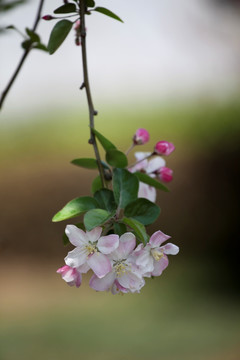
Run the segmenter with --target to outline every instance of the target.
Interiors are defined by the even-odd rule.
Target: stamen
[[[157,249],[153,249],[152,251],[151,249],[151,253],[153,257],[156,261],[159,261],[164,255],[165,254],[161,251]]]
[[[88,244],[87,246],[86,244],[86,249],[88,253],[88,255],[91,255],[95,253],[96,252],[97,252],[96,246],[94,245]]]

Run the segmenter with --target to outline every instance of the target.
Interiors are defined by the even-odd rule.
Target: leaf
[[[95,1],[91,0],[86,0],[86,6],[89,7],[94,7],[95,5]]]
[[[140,181],[156,188],[162,190],[166,192],[169,192],[169,189],[161,183],[158,181],[157,181],[146,174],[141,172],[135,172],[134,174],[138,177],[139,181]]]
[[[148,225],[153,223],[158,217],[160,213],[160,209],[157,205],[150,201],[144,198],[138,198],[138,199],[133,202],[132,202],[126,206],[124,213],[127,217],[131,217],[145,225]]]
[[[123,22],[122,19],[115,14],[111,11],[106,8],[102,7],[97,7],[94,9],[93,10],[103,14],[112,18],[121,22]]]
[[[48,52],[48,51],[47,47],[43,44],[41,43],[37,43],[39,44],[33,45],[34,50],[35,49],[37,49],[42,50]]]
[[[102,189],[95,192],[94,197],[98,203],[100,208],[103,209],[105,209],[111,212],[113,212],[117,207],[114,197],[113,191],[112,191],[108,189]]]
[[[137,220],[130,218],[125,217],[120,221],[123,223],[128,226],[132,229],[133,229],[136,235],[141,242],[142,242],[145,246],[148,241],[149,237],[146,232],[144,225],[137,221]]]
[[[30,49],[32,44],[32,41],[29,39],[24,41],[21,43],[22,48],[26,50]]]
[[[100,176],[99,175],[93,180],[91,190],[94,195],[95,193],[95,192],[103,188]]]
[[[107,151],[106,156],[106,160],[110,165],[114,167],[123,168],[127,166],[128,165],[128,161],[126,155],[122,152],[116,149],[111,149]]]
[[[38,34],[37,34],[33,31],[28,28],[25,29],[25,30],[27,34],[30,38],[32,41],[33,42],[38,42],[36,43],[40,42],[40,38]]]
[[[109,212],[103,209],[92,209],[87,212],[84,217],[84,224],[87,231],[89,231],[96,227],[101,225],[103,224],[112,217],[112,214]]]
[[[70,31],[73,25],[73,24],[71,21],[67,20],[64,19],[55,24],[50,35],[50,38],[48,44],[48,50],[50,54],[53,54],[61,45],[66,38]]]
[[[127,229],[125,224],[121,223],[114,223],[114,233],[120,236],[127,232]]]
[[[116,146],[113,144],[105,137],[101,134],[95,129],[92,129],[93,132],[105,150],[106,151],[113,149],[116,149]]]
[[[128,204],[136,200],[137,198],[138,192],[139,182],[136,176],[125,169],[121,169],[117,168],[113,170],[113,187],[114,197],[116,202],[121,209],[125,208]]]
[[[54,10],[55,15],[56,14],[69,13],[77,12],[76,5],[72,3],[67,3],[63,5]]]
[[[72,218],[77,216],[84,212],[85,212],[91,209],[97,208],[98,205],[95,199],[91,197],[87,196],[83,197],[80,197],[72,200],[65,205],[59,212],[55,214],[52,220],[53,222],[57,222]]]
[[[89,169],[96,169],[98,168],[96,159],[92,158],[78,158],[80,159],[75,159],[71,161],[71,163],[77,166],[78,166]],[[109,169],[110,169],[108,165],[103,161],[101,162],[104,168]]]

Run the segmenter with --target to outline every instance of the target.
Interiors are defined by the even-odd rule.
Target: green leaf
[[[112,18],[121,22],[123,22],[122,19],[115,14],[111,11],[106,8],[102,7],[97,7],[94,9],[93,10],[103,14]]]
[[[48,51],[47,47],[43,44],[41,43],[37,43],[39,44],[33,45],[34,50],[35,49],[37,49],[42,50],[48,52]]]
[[[89,7],[94,7],[95,5],[95,1],[91,0],[86,0],[86,6]]]
[[[72,200],[65,205],[59,212],[55,214],[52,220],[53,222],[57,222],[72,218],[77,216],[91,209],[95,209],[98,205],[95,199],[91,197],[87,196],[83,197],[80,197]]]
[[[121,169],[117,168],[113,170],[113,189],[115,200],[118,205],[121,209],[125,208],[128,204],[136,200],[137,198],[138,192],[139,182],[136,176],[125,169]]]
[[[40,38],[38,34],[37,34],[33,31],[28,28],[25,29],[25,30],[27,34],[30,38],[32,41],[33,42],[40,42]]]
[[[152,178],[146,174],[141,172],[135,172],[134,174],[138,177],[139,181],[140,181],[156,188],[162,190],[166,192],[169,192],[169,189],[161,183],[158,181]]]
[[[106,152],[106,160],[110,165],[114,167],[123,168],[127,166],[128,165],[128,161],[126,155],[122,152],[116,149],[111,149]]]
[[[137,221],[137,220],[130,218],[125,217],[120,221],[123,223],[128,226],[132,229],[133,229],[136,235],[140,241],[144,244],[146,244],[148,241],[149,237],[146,232],[144,225]]]
[[[78,158],[80,159],[75,159],[71,161],[71,163],[77,166],[78,166],[89,169],[96,169],[98,168],[96,159],[92,158]],[[104,168],[109,169],[110,169],[108,165],[103,161],[101,162]]]
[[[100,176],[99,175],[93,180],[91,190],[94,195],[95,193],[95,192],[103,188]]]
[[[71,21],[67,20],[64,19],[55,24],[50,35],[50,38],[48,44],[48,50],[50,54],[53,54],[61,45],[66,38],[70,31],[73,25],[73,24]]]
[[[86,228],[87,231],[89,231],[98,226],[102,225],[108,220],[112,217],[112,214],[109,212],[103,209],[92,209],[87,212],[84,217],[84,224]]]
[[[127,228],[125,224],[121,223],[114,223],[114,233],[120,236],[127,232]]]
[[[54,10],[55,15],[56,14],[69,13],[77,12],[76,5],[72,3],[67,3],[63,5]]]
[[[160,209],[157,205],[150,201],[144,198],[138,198],[138,199],[133,202],[132,202],[126,206],[124,213],[127,217],[131,217],[145,225],[148,225],[153,223],[158,217],[160,213]]]
[[[105,137],[96,130],[97,129],[92,129],[92,130],[99,141],[104,149],[106,150],[104,151],[108,151],[112,149],[116,149],[116,146],[113,144]]]
[[[113,191],[112,191],[108,189],[102,189],[95,192],[94,197],[98,203],[100,208],[103,209],[105,209],[111,212],[113,212],[117,207],[114,197]]]
[[[32,45],[32,41],[30,39],[23,41],[21,44],[22,48],[26,50],[30,49],[31,45]]]

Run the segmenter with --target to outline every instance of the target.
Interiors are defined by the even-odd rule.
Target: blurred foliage
[[[4,12],[15,9],[18,6],[26,3],[28,1],[26,0],[14,0],[10,1],[6,0],[0,0],[0,11],[3,12]]]

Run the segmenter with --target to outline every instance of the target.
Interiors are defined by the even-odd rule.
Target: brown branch
[[[18,65],[5,89],[2,93],[2,95],[0,101],[0,108],[1,110],[4,101],[13,84],[27,57],[29,53],[32,48],[30,45],[28,48],[26,48],[22,56]],[[34,33],[36,29],[41,18],[41,13],[44,1],[45,0],[40,0],[36,16],[32,29],[32,30]]]

